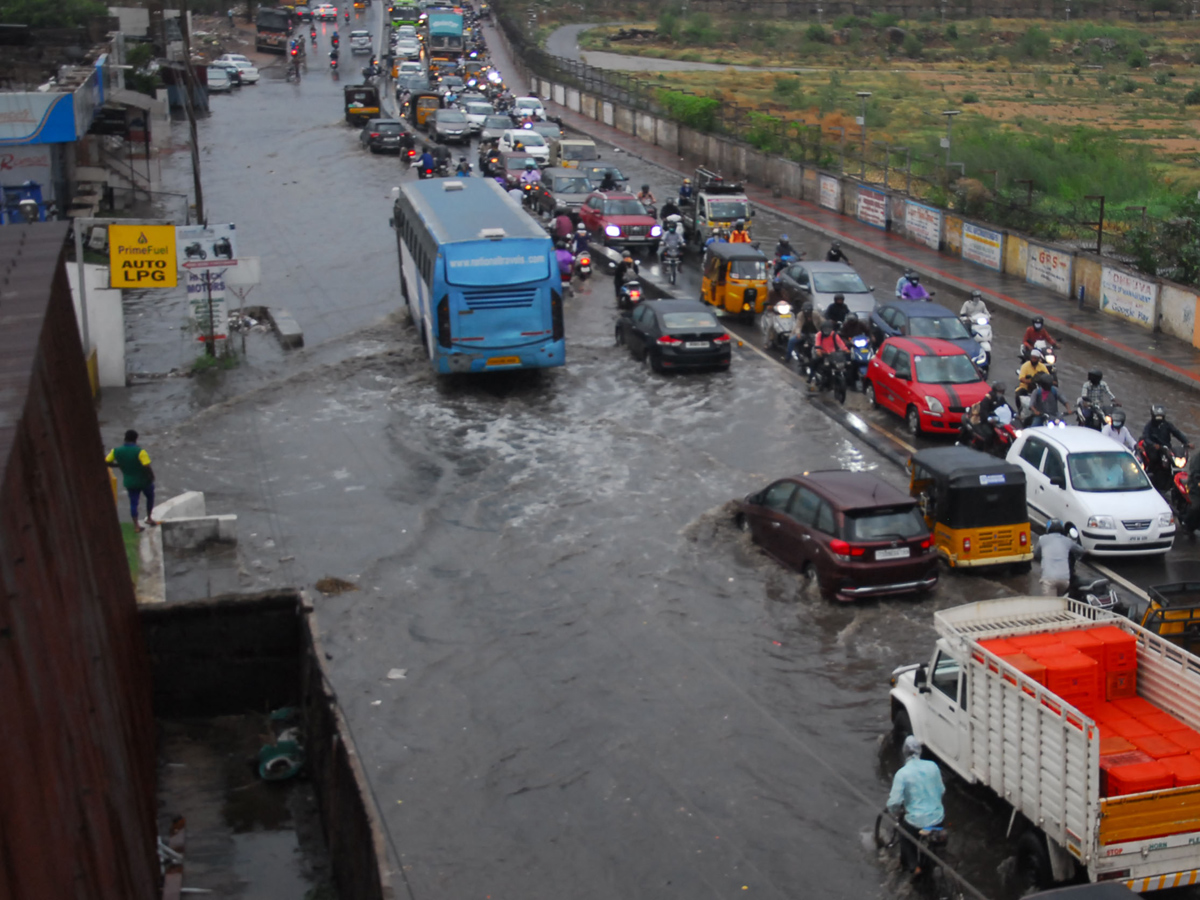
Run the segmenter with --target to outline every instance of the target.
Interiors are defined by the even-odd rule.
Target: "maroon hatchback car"
[[[926,593],[937,585],[939,560],[932,550],[932,538],[914,499],[869,473],[830,469],[782,479],[737,503],[736,519],[739,527],[750,532],[759,545],[781,562],[797,570],[824,595],[844,602],[874,596]]]

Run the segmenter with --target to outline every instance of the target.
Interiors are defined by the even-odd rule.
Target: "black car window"
[[[890,307],[883,307],[878,313],[880,319],[890,326],[892,326],[895,313],[894,309]]]
[[[791,498],[797,487],[794,482],[782,481],[769,487],[763,494],[763,506],[781,513],[786,509]]]
[[[1047,448],[1044,442],[1035,437],[1030,437],[1023,446],[1020,453],[1020,458],[1026,462],[1035,469],[1040,469],[1044,451]]]
[[[803,287],[809,287],[809,278],[807,270],[802,266],[796,268],[796,272],[794,277],[798,284]]]
[[[908,317],[898,310],[893,310],[892,327],[901,334],[909,334],[908,323]]]
[[[832,536],[836,536],[836,528],[834,515],[830,505],[826,502],[821,502],[817,514],[815,522],[815,527],[819,530]]]
[[[896,358],[894,366],[897,377],[903,377],[911,380],[911,369],[909,357],[906,351],[897,350]]]
[[[1043,464],[1043,473],[1050,479],[1061,479],[1065,480],[1065,467],[1062,457],[1057,450],[1048,447],[1047,451]]]
[[[881,356],[881,363],[890,367],[894,367],[896,357],[898,352],[896,346],[889,344],[883,348]]]
[[[652,323],[653,315],[650,309],[644,306],[639,306],[635,311],[633,317],[634,321],[640,326],[645,327]]]
[[[792,518],[803,524],[814,525],[816,521],[817,513],[822,501],[817,495],[807,488],[800,488],[793,499],[789,512]]]

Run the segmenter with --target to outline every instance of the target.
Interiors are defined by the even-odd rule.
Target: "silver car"
[[[843,294],[848,308],[865,321],[874,309],[876,304],[872,286],[867,286],[855,270],[847,263],[818,261],[814,262],[801,261],[791,264],[780,273],[776,281],[776,289],[781,295],[795,306],[801,306],[806,302],[811,302],[817,315],[822,316],[836,294]]]
[[[565,168],[547,168],[542,171],[541,183],[552,195],[557,208],[579,208],[595,188],[587,177],[575,169]]]
[[[459,109],[439,109],[434,111],[431,117],[430,134],[434,141],[438,143],[468,143],[471,135],[470,127],[465,114]]]
[[[500,138],[504,132],[513,128],[513,120],[507,115],[496,114],[487,116],[482,124],[480,135],[481,139],[485,141]]]
[[[468,100],[459,102],[464,111],[472,132],[476,134],[480,133],[488,117],[494,116],[495,111],[491,104],[483,100]]]
[[[393,45],[394,55],[405,60],[420,60],[422,49],[420,42],[417,39],[406,38],[396,41]]]

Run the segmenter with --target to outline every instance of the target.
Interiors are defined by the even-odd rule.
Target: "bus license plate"
[[[905,558],[910,557],[910,548],[906,547],[900,548],[877,550],[874,557],[878,560]]]
[[[520,357],[514,356],[508,356],[504,357],[494,357],[488,359],[486,365],[489,366],[496,366],[519,365],[521,361]]]
[[[710,341],[687,341],[684,346],[688,349],[707,349],[710,345]]]

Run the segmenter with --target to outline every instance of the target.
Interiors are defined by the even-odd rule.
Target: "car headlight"
[[[925,396],[925,401],[929,410],[936,415],[940,415],[944,413],[944,406],[937,398],[930,396]]]
[[[662,233],[662,229],[659,225],[654,225],[650,230],[650,237],[659,237]]]
[[[1172,513],[1166,512],[1168,513],[1161,513],[1158,518],[1159,527],[1169,527],[1174,524],[1174,517]]]
[[[1115,529],[1115,522],[1113,517],[1106,515],[1090,516],[1087,521],[1087,528],[1094,528],[1110,530]]]
[[[620,236],[621,231],[618,226],[610,224],[605,226],[604,231],[607,236],[612,237],[616,237]]]

